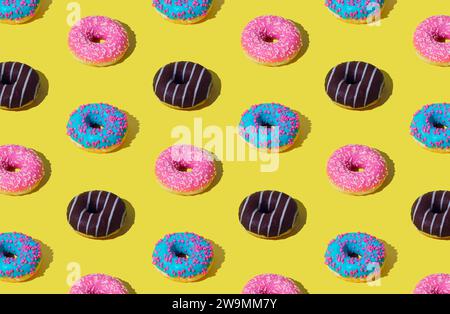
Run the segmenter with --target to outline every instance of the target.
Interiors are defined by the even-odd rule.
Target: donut
[[[191,62],[182,61],[168,64],[158,70],[154,77],[153,86],[154,92],[161,102],[175,109],[191,109],[203,105],[209,98],[212,86],[212,75],[206,68],[199,64]]]
[[[167,277],[173,280],[183,282],[191,282],[196,281],[206,276],[213,262],[214,256],[214,252],[212,244],[207,240],[197,234],[185,232],[186,233],[176,233],[165,235],[162,239],[158,241],[152,255],[152,262],[159,271]]]
[[[381,13],[384,7],[385,0],[325,0],[325,4],[332,13],[341,20],[355,24],[367,24],[376,21],[376,19],[381,17]]]
[[[254,277],[246,284],[241,294],[256,294],[260,295],[271,294],[301,294],[301,292],[297,285],[290,279],[286,277],[280,275],[274,274],[262,274]]]
[[[282,17],[270,15],[258,17],[249,22],[243,31],[241,38],[241,44],[244,51],[250,59],[257,63],[268,66],[278,66],[286,64],[293,60],[298,54],[302,47],[302,39],[300,31],[295,24],[291,21]]]
[[[339,235],[329,243],[328,247],[325,254],[325,264],[339,277],[346,280],[354,282],[365,282],[372,281],[375,277],[380,275],[381,269],[385,260],[385,248],[383,242],[368,234],[358,232],[356,233],[348,233]]]
[[[366,109],[377,104],[381,97],[385,84],[384,74],[376,67],[368,63],[353,61],[342,63],[331,69],[327,75],[325,82],[325,88],[326,92],[333,102],[342,107],[348,109]]]
[[[111,105],[104,103],[92,103],[83,105],[71,113],[67,126],[67,134],[77,146],[87,151],[97,153],[107,153],[115,150],[123,144],[128,130],[128,121],[126,113]]]
[[[293,228],[299,213],[297,204],[293,198],[282,192],[266,190],[254,193],[246,197],[242,202],[239,208],[239,221],[246,230],[257,237],[276,239],[288,234]]]
[[[41,256],[42,256],[40,243],[34,240],[30,237],[24,234],[15,232],[0,233],[0,280],[10,282],[21,282],[31,279],[37,272],[41,263]]]
[[[2,62],[0,65],[0,108],[10,110],[16,110],[25,108],[33,103],[38,93],[40,85],[40,77],[36,70],[25,64],[18,62]]]
[[[327,168],[328,177],[333,185],[342,192],[355,195],[365,195],[375,192],[383,183],[388,175],[388,171],[387,164],[383,156],[377,150],[367,146],[361,145],[347,145],[336,150],[332,155],[328,161]]]
[[[80,19],[70,30],[68,42],[70,50],[77,60],[88,65],[97,66],[106,66],[114,64],[123,58],[127,51],[129,46],[129,41],[127,32],[120,22],[104,16],[91,16]]]
[[[0,3],[0,22],[8,24],[17,24],[24,23],[32,19],[36,14],[39,8],[41,0],[2,0]]]
[[[414,294],[450,294],[450,274],[441,273],[439,274],[433,274],[426,277],[420,281],[417,285],[414,290]]]
[[[414,115],[410,128],[410,133],[414,138],[417,141],[425,148],[435,152],[444,153],[450,153],[450,103],[438,103],[436,104],[426,105]]]
[[[450,66],[450,16],[444,15],[439,15],[437,16],[433,16],[428,18],[419,25],[416,30],[414,36],[414,45],[418,55],[428,63],[440,66]]]
[[[10,195],[23,195],[31,192],[37,188],[44,177],[45,173],[43,162],[37,153],[32,149],[17,145],[4,145],[0,147],[0,193]]]
[[[67,209],[67,219],[72,228],[79,234],[86,237],[94,239],[103,239],[110,238],[120,231],[124,224],[126,213],[126,207],[124,201],[115,194],[110,192],[97,190],[98,191],[90,191],[82,193],[74,197],[70,202]]]
[[[121,281],[111,276],[103,274],[91,274],[82,277],[77,281],[73,284],[70,290],[70,294],[113,294],[117,295],[122,294],[128,294],[128,290]]]
[[[210,11],[213,4],[213,0],[176,0],[172,1],[162,0],[152,0],[153,5],[156,9],[165,19],[175,23],[182,24],[193,24],[201,21],[205,19]]]
[[[421,196],[413,203],[411,213],[412,222],[420,232],[430,237],[438,239],[450,239],[450,191],[432,191]]]
[[[297,112],[287,107],[277,103],[265,103],[254,105],[243,113],[241,119],[239,126],[239,133],[241,137],[253,147],[263,151],[274,152],[280,152],[285,151],[293,146],[299,135],[299,116]]]
[[[176,145],[170,147],[162,152],[157,159],[155,167],[155,174],[161,186],[171,192],[182,195],[191,195],[198,194],[206,190],[212,183],[216,175],[216,167],[213,154],[203,149],[189,145]]]

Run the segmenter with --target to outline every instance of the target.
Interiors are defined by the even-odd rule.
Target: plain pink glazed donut
[[[440,15],[438,16],[432,16],[421,23],[417,28],[414,35],[414,44],[416,49],[420,56],[430,63],[442,66],[450,66],[450,40],[450,16]]]
[[[414,291],[414,294],[450,294],[450,274],[440,273],[442,274],[433,274],[426,277],[419,282]]]
[[[115,278],[108,275],[102,274],[91,274],[82,277],[72,286],[70,290],[70,294],[128,294],[127,290],[123,283],[119,280]]]
[[[89,65],[102,66],[112,65],[121,59],[125,54],[129,46],[128,34],[124,27],[118,22],[110,18],[103,16],[90,16],[82,19],[75,24],[71,29],[69,35],[69,48],[78,60]]]
[[[162,152],[156,162],[155,171],[158,180],[163,187],[172,192],[183,195],[192,195],[200,193],[207,189],[214,180],[216,173],[216,168],[213,155],[209,152],[203,149],[190,145],[175,145]]]
[[[302,40],[300,32],[296,25],[292,22],[282,17],[276,16],[269,15],[258,17],[251,21],[245,28],[242,34],[241,41],[242,46],[246,54],[254,61],[261,64],[272,66],[276,66],[286,64],[296,57],[302,46]]]
[[[246,284],[241,294],[301,294],[301,292],[297,285],[290,279],[286,277],[280,275],[272,274],[262,274],[254,277]]]
[[[41,158],[31,149],[17,145],[5,145],[0,147],[0,193],[11,195],[22,195],[30,192],[37,187],[44,176],[44,167]]]
[[[340,191],[351,194],[360,195],[368,194],[373,192],[381,186],[385,180],[388,174],[387,164],[383,156],[376,150],[367,146],[361,145],[347,145],[334,152],[328,161],[327,168],[327,173],[330,180]]]

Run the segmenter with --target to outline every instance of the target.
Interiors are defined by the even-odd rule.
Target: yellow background
[[[210,18],[204,22],[193,26],[176,25],[163,20],[151,6],[151,0],[79,0],[82,16],[100,14],[120,20],[135,34],[135,48],[122,63],[106,68],[89,67],[75,61],[67,47],[67,1],[57,0],[46,4],[38,18],[25,25],[0,25],[1,44],[0,61],[23,61],[40,71],[45,78],[38,106],[19,112],[0,111],[1,144],[19,144],[33,148],[45,156],[52,171],[38,191],[22,197],[0,196],[1,232],[18,231],[28,234],[44,243],[44,266],[38,277],[29,282],[17,284],[0,283],[0,293],[19,293],[40,292],[67,293],[68,264],[74,262],[80,265],[82,274],[101,272],[121,278],[139,293],[238,293],[252,276],[262,273],[279,273],[295,279],[310,293],[410,293],[418,281],[427,275],[438,272],[450,272],[449,242],[430,239],[420,234],[410,220],[410,206],[419,195],[435,189],[450,189],[448,155],[431,153],[421,148],[409,134],[409,124],[414,112],[427,103],[449,101],[449,69],[428,65],[416,56],[412,43],[413,32],[420,22],[431,15],[450,13],[447,1],[429,0],[388,1],[388,9],[379,27],[351,25],[335,19],[321,1],[291,0],[218,0]],[[153,172],[155,160],[161,151],[175,142],[170,136],[172,128],[179,125],[193,126],[194,117],[202,117],[204,125],[231,126],[238,124],[242,112],[251,105],[269,101],[281,102],[299,111],[303,117],[301,146],[281,155],[279,171],[261,174],[259,162],[223,162],[223,176],[209,192],[193,197],[184,197],[171,194],[159,187]],[[277,68],[259,66],[248,60],[240,47],[240,32],[252,18],[265,14],[281,15],[298,23],[308,34],[308,44],[301,57],[290,65]],[[338,234],[352,231],[368,232],[387,242],[388,252],[385,272],[380,287],[349,283],[336,278],[323,263],[323,256],[328,242]],[[325,170],[328,157],[338,147],[353,143],[367,144],[382,151],[391,159],[390,170],[395,172],[383,190],[370,196],[354,197],[337,192],[328,181]],[[275,241],[259,239],[248,234],[241,226],[237,218],[238,206],[245,196],[261,189],[274,189],[286,192],[302,202],[307,212],[306,224],[300,232],[287,239]],[[70,113],[79,105],[98,101],[108,102],[127,111],[131,117],[130,139],[122,150],[106,155],[94,155],[78,149],[65,134],[65,126]],[[206,280],[191,284],[176,283],[162,277],[151,264],[151,255],[155,242],[165,234],[179,231],[193,231],[215,242],[218,255],[216,266]],[[214,71],[221,80],[220,94],[213,104],[201,110],[186,112],[171,109],[159,103],[152,90],[153,75],[163,64],[183,60],[195,61]],[[77,194],[90,189],[105,189],[117,194],[133,205],[135,220],[127,222],[129,230],[118,238],[105,241],[90,240],[77,235],[66,221],[66,205]],[[381,107],[361,112],[345,110],[331,103],[323,88],[326,73],[338,63],[353,60],[367,61],[377,65],[389,75],[387,92],[392,94]]]

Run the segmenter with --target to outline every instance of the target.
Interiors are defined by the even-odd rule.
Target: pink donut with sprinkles
[[[45,173],[43,162],[36,152],[31,149],[17,145],[5,145],[0,147],[0,193],[11,195],[21,195],[29,193],[37,187],[43,178]]]
[[[300,294],[302,293],[296,284],[290,279],[286,277],[280,275],[272,274],[262,274],[256,276],[249,281],[245,286],[242,292],[244,294]]]
[[[102,274],[91,274],[82,277],[72,286],[70,290],[70,294],[128,294],[127,290],[123,283],[119,280],[115,278],[108,275]]]
[[[211,153],[203,149],[190,145],[175,145],[162,152],[156,162],[155,171],[156,176],[160,184],[166,189],[177,194],[186,195],[192,195],[200,193],[206,190],[212,183],[216,175],[216,169],[214,157]]]
[[[124,27],[118,22],[110,18],[103,16],[91,16],[83,18],[79,21],[71,28],[68,41],[70,50],[78,60],[86,64],[96,66],[106,66],[111,65],[119,61],[124,56],[128,49],[129,45],[128,34]]]
[[[268,15],[258,17],[251,21],[245,28],[242,34],[241,40],[241,44],[248,57],[257,63],[269,66],[279,66],[288,63],[295,58],[301,49],[302,45],[301,33],[295,24],[291,21],[282,17],[276,16]]]
[[[345,193],[356,195],[362,195],[369,194],[377,190],[384,182],[388,174],[388,170],[386,162],[383,156],[376,150],[370,147],[362,145],[347,145],[334,152],[328,161],[327,170],[328,177],[333,185],[339,190]]]
[[[435,65],[444,66],[450,66],[450,16],[442,15],[430,17],[421,23],[417,28],[414,35],[414,44],[417,52],[427,62]]]
[[[442,274],[433,274],[426,277],[419,282],[415,288],[414,294],[450,294],[450,274],[440,273]]]

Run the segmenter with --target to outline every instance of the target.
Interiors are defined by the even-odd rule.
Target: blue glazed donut
[[[178,281],[187,282],[199,280],[207,274],[214,258],[213,248],[210,242],[198,235],[193,233],[175,233],[167,235],[156,244],[152,257],[152,262],[160,271],[171,279]]]
[[[325,256],[325,264],[335,273],[342,278],[350,281],[361,282],[367,281],[381,270],[385,259],[385,251],[384,244],[379,240],[369,234],[359,233],[348,233],[339,235],[329,243]]]
[[[380,15],[386,0],[325,0],[325,5],[338,17],[346,21],[354,23],[362,24],[372,22],[375,14],[377,14],[377,9]]]
[[[12,282],[24,281],[29,279],[34,276],[38,269],[41,261],[41,248],[40,244],[28,236],[20,233],[11,232],[13,233],[0,233],[0,280]]]
[[[33,18],[36,13],[38,9],[40,4],[40,0],[2,0],[0,3],[0,21],[5,23],[12,24],[16,24],[23,23]]]
[[[263,103],[265,104],[254,105],[243,113],[239,127],[239,132],[245,141],[259,149],[270,151],[284,151],[293,145],[299,133],[299,118],[298,113],[283,105],[276,103]]]
[[[127,132],[128,126],[127,115],[119,109],[108,104],[100,103],[94,103],[81,106],[71,114],[67,127],[67,133],[75,143],[82,148],[93,152],[104,153],[109,152],[119,147],[123,142]]]
[[[198,22],[206,18],[213,3],[213,0],[153,0],[153,5],[159,13],[163,15],[167,19],[173,22],[184,24],[190,24]]]
[[[446,152],[450,152],[450,104],[446,103],[438,103],[425,106],[415,114],[410,129],[411,135],[419,142],[427,148],[434,151],[446,153]]]

